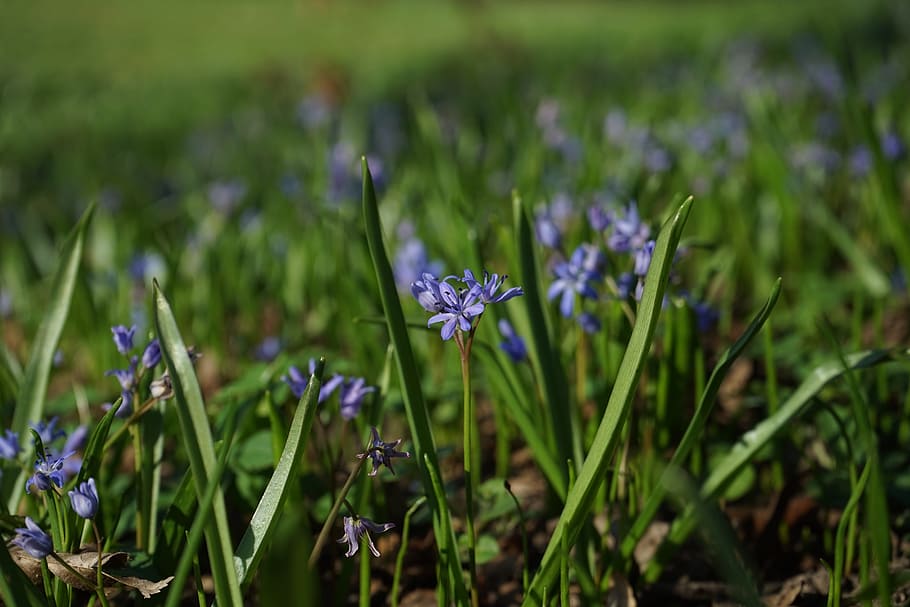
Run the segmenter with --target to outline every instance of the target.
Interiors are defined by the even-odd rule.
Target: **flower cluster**
[[[45,451],[37,454],[32,476],[26,482],[26,492],[30,493],[31,486],[40,491],[46,491],[53,485],[60,487],[79,472],[83,459],[76,453],[84,447],[88,434],[88,427],[79,425],[69,434],[57,426],[59,419],[54,417],[47,421],[40,421],[30,426],[37,434]],[[6,429],[6,439],[0,438],[0,458],[12,460],[16,458],[21,450],[16,433]],[[65,438],[62,448],[56,448],[53,443]]]
[[[157,339],[152,339],[144,349],[141,357],[131,353],[134,348],[135,326],[128,327],[119,325],[111,328],[114,343],[118,351],[128,359],[128,366],[123,369],[113,369],[106,371],[104,375],[115,377],[120,385],[122,401],[117,413],[117,417],[126,417],[132,413],[139,390],[139,383],[144,373],[154,368],[161,361],[161,352],[159,343]],[[157,398],[166,398],[169,391],[159,389]]]
[[[449,276],[439,281],[433,274],[425,273],[410,286],[412,294],[423,308],[433,314],[428,321],[428,326],[442,322],[441,336],[444,341],[452,338],[457,328],[463,333],[470,333],[476,327],[475,320],[480,318],[487,305],[503,302],[523,294],[522,287],[513,287],[497,295],[498,291],[507,277],[483,272],[483,282],[478,281],[471,270],[465,269],[463,277]],[[449,281],[459,281],[462,286],[457,289]]]

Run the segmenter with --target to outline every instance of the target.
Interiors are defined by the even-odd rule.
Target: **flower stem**
[[[470,368],[470,353],[474,335],[473,330],[468,333],[466,338],[462,332],[455,333],[461,356],[461,366],[463,385],[463,433],[464,437],[463,460],[465,483],[465,511],[466,529],[468,540],[468,552],[471,600],[474,607],[479,606],[479,597],[477,585],[476,560],[476,542],[474,522],[473,499],[473,467],[472,460],[474,451],[473,438],[474,402],[472,396]]]
[[[104,592],[103,575],[103,571],[102,567],[103,561],[103,545],[101,541],[101,535],[98,527],[94,519],[92,519],[91,524],[93,529],[98,556],[96,575],[97,575],[96,582],[97,586],[96,590],[100,602],[103,607],[108,607],[108,603]]]
[[[362,468],[365,462],[369,458],[360,458],[352,470],[340,491],[324,524],[321,530],[308,561],[308,566],[311,570],[318,561],[322,551],[328,539],[328,537],[341,506],[345,501],[346,496]]]

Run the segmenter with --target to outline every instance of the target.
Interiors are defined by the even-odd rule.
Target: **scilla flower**
[[[37,559],[42,559],[48,556],[53,550],[53,543],[51,537],[40,528],[29,516],[25,518],[26,527],[15,529],[17,535],[11,542],[18,546],[31,556]]]
[[[374,544],[369,533],[382,533],[394,527],[393,523],[378,524],[366,518],[346,516],[343,521],[344,531],[344,535],[337,542],[349,544],[345,556],[348,557],[354,556],[359,550],[361,538],[365,536],[370,550],[373,555],[377,557],[382,556]]]
[[[84,482],[75,489],[68,492],[73,510],[81,517],[85,519],[93,519],[97,512],[99,504],[99,499],[94,478],[89,478],[89,481]]]
[[[65,482],[65,474],[63,470],[64,461],[74,453],[71,452],[57,458],[51,458],[45,455],[39,455],[35,464],[33,476],[29,478],[26,484],[26,493],[29,493],[32,485],[40,491],[45,491],[50,490],[54,484],[61,488]]]
[[[372,439],[369,448],[365,453],[357,454],[356,457],[362,459],[367,457],[371,459],[373,468],[367,475],[375,477],[381,465],[385,465],[394,474],[392,463],[392,458],[410,458],[410,452],[397,451],[396,448],[402,441],[402,439],[387,443],[382,441],[376,427],[371,427]]]

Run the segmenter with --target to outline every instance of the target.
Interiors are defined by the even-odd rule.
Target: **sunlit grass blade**
[[[756,587],[754,579],[742,560],[735,535],[724,515],[713,505],[700,497],[695,486],[679,468],[669,468],[662,474],[661,482],[666,484],[664,490],[676,496],[683,503],[689,503],[703,533],[703,541],[712,553],[718,569],[729,584],[731,595],[741,604],[751,607],[762,607],[764,603]]]
[[[20,387],[10,428],[20,436],[27,436],[29,425],[42,419],[47,388],[54,354],[68,314],[80,266],[86,231],[96,206],[91,203],[65,242],[59,256],[59,264],[53,277],[48,306],[33,344]],[[3,496],[10,512],[15,512],[22,495],[27,472],[23,470],[10,486],[3,485],[8,492]],[[31,444],[25,440],[20,458],[24,461],[31,461],[33,452]]]
[[[564,494],[567,483],[564,462],[572,459],[577,463],[582,461],[580,442],[573,435],[570,416],[566,414],[565,406],[568,392],[566,374],[560,361],[558,349],[554,345],[543,304],[543,292],[538,281],[538,265],[535,253],[533,232],[530,220],[520,198],[515,194],[513,198],[513,210],[514,232],[517,251],[519,281],[526,295],[522,297],[530,331],[529,356],[541,383],[557,450],[557,457],[564,477],[558,492]]]
[[[781,406],[777,413],[763,421],[750,431],[743,435],[727,456],[720,461],[703,484],[699,494],[706,500],[716,498],[747,463],[753,459],[758,452],[811,406],[813,399],[824,386],[844,373],[844,365],[839,361],[820,364],[811,374]],[[686,509],[673,523],[667,537],[645,573],[646,579],[651,582],[656,580],[666,559],[692,532],[697,522],[691,509]],[[847,364],[850,369],[865,369],[892,359],[895,353],[888,350],[876,350],[856,353],[847,357]]]
[[[632,334],[621,363],[616,381],[590,450],[577,478],[568,494],[566,503],[549,543],[538,571],[524,600],[524,605],[540,605],[544,587],[551,586],[558,571],[561,547],[565,535],[569,545],[574,544],[589,512],[599,486],[604,480],[607,468],[613,455],[650,349],[674,255],[692,205],[691,196],[677,206],[670,218],[664,225],[657,239]]]
[[[161,353],[170,374],[176,409],[195,487],[197,497],[201,500],[216,466],[216,461],[211,430],[194,368],[167,300],[156,282],[154,286],[155,296],[155,324],[161,346]],[[217,489],[212,506],[213,515],[209,520],[205,535],[214,581],[216,597],[222,605],[242,605],[242,595],[234,567],[230,536],[223,494]]]
[[[321,358],[300,400],[289,430],[285,444],[277,465],[253,515],[249,525],[235,551],[234,566],[242,587],[248,587],[280,518],[281,511],[293,481],[315,417],[325,364],[325,359]]]
[[[664,474],[668,474],[675,469],[681,469],[692,449],[699,441],[706,422],[713,408],[718,391],[731,366],[760,330],[768,319],[780,295],[781,280],[777,279],[769,298],[747,328],[731,347],[723,353],[711,375],[685,433],[672,457]],[[633,553],[636,546],[656,514],[665,496],[665,481],[661,479],[645,503],[622,542],[613,566],[624,567]]]
[[[365,232],[390,337],[395,352],[404,406],[416,459],[421,468],[423,485],[434,517],[434,527],[439,550],[447,554],[446,561],[458,601],[467,598],[467,592],[460,568],[451,517],[441,483],[433,483],[433,475],[441,479],[435,443],[430,426],[430,419],[423,396],[420,381],[421,374],[415,360],[393,274],[385,249],[378,206],[373,183],[366,159],[362,157],[363,187],[363,211]]]

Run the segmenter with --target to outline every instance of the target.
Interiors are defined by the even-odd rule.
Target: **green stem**
[[[135,425],[130,425],[129,428],[132,439],[134,452],[134,464],[136,488],[136,501],[137,505],[136,514],[136,545],[137,549],[141,550],[145,549],[147,541],[146,529],[147,523],[147,516],[145,494],[145,479],[143,473],[143,467],[142,463],[143,457],[141,434],[139,427]]]
[[[472,396],[470,368],[470,352],[474,335],[473,330],[466,335],[460,331],[456,332],[456,339],[461,355],[461,368],[463,384],[463,426],[464,438],[463,459],[465,483],[465,509],[466,531],[468,539],[468,560],[470,583],[470,590],[472,605],[478,607],[479,603],[476,568],[476,544],[473,505],[473,469],[472,459],[474,451],[473,438],[474,402]]]
[[[101,541],[101,535],[97,525],[94,519],[91,519],[91,525],[93,530],[98,556],[96,575],[96,593],[100,602],[103,607],[108,607],[108,603],[104,592],[103,573],[102,565],[103,563],[103,545]]]
[[[369,458],[364,457],[359,459],[355,466],[352,470],[337,497],[318,537],[308,561],[308,566],[311,570],[318,561],[322,551],[328,541],[328,537],[341,506],[345,501],[346,496],[362,468],[364,464]]]

